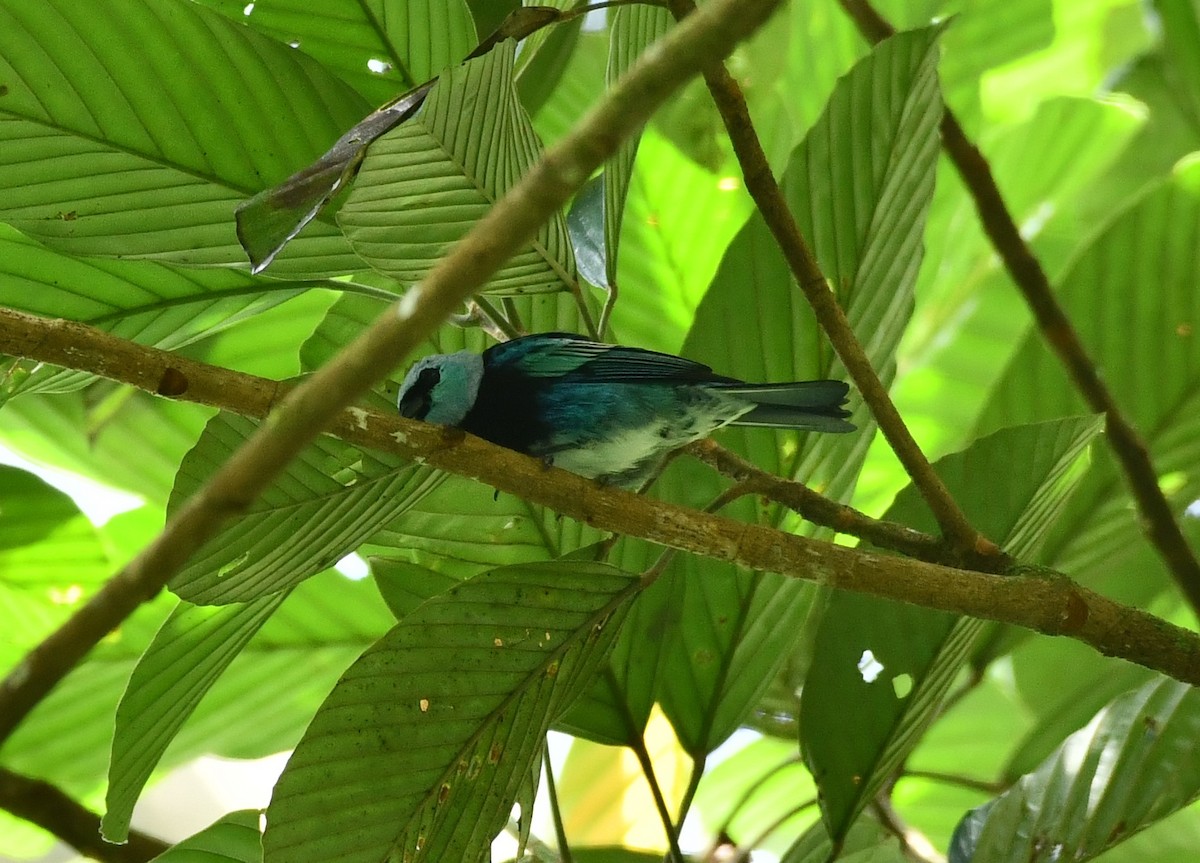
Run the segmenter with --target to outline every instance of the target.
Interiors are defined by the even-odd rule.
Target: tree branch
[[[137,831],[131,831],[127,844],[117,845],[103,841],[100,834],[100,818],[56,787],[46,782],[0,768],[0,808],[45,830],[84,855],[106,863],[143,863],[161,854],[170,847],[167,843]]]
[[[357,446],[388,452],[471,478],[600,529],[639,538],[677,550],[913,604],[1017,625],[1049,635],[1066,635],[1087,644],[1103,654],[1126,659],[1188,683],[1200,684],[1200,635],[1094,593],[1052,570],[1016,566],[1010,575],[998,576],[826,543],[644,497],[596,483],[451,428],[410,421],[393,414],[351,406],[334,417],[327,432]],[[91,371],[111,365],[110,350],[129,364],[115,379],[154,391],[165,376],[178,383],[179,397],[258,418],[267,418],[281,390],[277,382],[223,369],[122,340],[79,323],[48,320],[0,308],[0,352],[22,344],[40,344],[38,358],[53,363],[73,356],[76,370]],[[35,650],[0,687],[0,731],[6,731],[14,713],[27,713],[34,693],[44,691],[57,680],[55,669],[68,670],[87,648],[121,621],[144,587],[122,574],[105,585],[54,637]],[[50,674],[51,681],[29,679]]]
[[[740,165],[747,188],[820,323],[878,423],[883,434],[929,506],[945,536],[966,556],[999,554],[997,545],[979,533],[969,522],[918,446],[875,372],[792,215],[771,170],[755,130],[741,89],[721,63],[705,66],[704,77],[724,123]],[[694,0],[670,0],[670,10],[681,22],[696,11]]]
[[[172,517],[162,533],[59,629],[26,656],[0,685],[0,743],[106,632],[158,592],[203,543],[215,535],[224,523],[246,511],[285,467],[321,430],[325,429],[379,379],[393,369],[536,232],[617,148],[622,140],[641,127],[660,104],[703,65],[724,56],[768,17],[781,0],[714,0],[644,54],[591,111],[516,184],[426,276],[317,373],[289,393],[256,432]],[[178,382],[159,378],[168,393]]]
[[[1007,207],[985,156],[967,137],[950,108],[945,106],[941,127],[942,144],[975,202],[981,224],[1032,311],[1047,343],[1057,356],[1091,409],[1105,416],[1107,440],[1122,469],[1136,503],[1147,536],[1164,562],[1195,614],[1200,617],[1200,564],[1179,527],[1178,521],[1160,487],[1147,446],[1106,387],[1072,323],[1057,300],[1043,267],[1023,238]],[[865,0],[840,0],[843,7],[869,42],[875,43],[895,33],[893,27]]]

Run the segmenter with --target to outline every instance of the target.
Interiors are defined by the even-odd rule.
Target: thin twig
[[[1001,782],[981,780],[963,775],[924,770],[905,769],[898,778],[917,778],[979,791],[991,795],[998,794],[1006,790],[1008,786]]]
[[[732,858],[734,863],[748,863],[752,851],[761,845],[777,830],[792,818],[817,805],[818,801],[815,797],[804,800],[779,815],[747,843],[736,843],[736,855]],[[705,859],[707,863],[715,860],[714,848]]]
[[[1184,536],[1175,515],[1160,486],[1147,446],[1101,379],[1097,367],[1055,295],[1041,263],[1025,241],[1009,211],[986,158],[965,133],[951,110],[945,107],[941,125],[942,144],[975,202],[982,226],[1030,308],[1049,347],[1056,354],[1091,409],[1105,416],[1107,440],[1123,471],[1138,508],[1146,534],[1171,573],[1195,614],[1200,615],[1200,564]],[[892,27],[866,0],[841,0],[842,5],[870,43],[877,42],[895,32]]]
[[[137,831],[131,831],[126,844],[117,845],[103,841],[100,834],[100,818],[55,786],[43,781],[0,768],[0,808],[47,831],[82,854],[105,863],[144,863],[168,850],[169,844]]]
[[[884,797],[879,797],[872,803],[872,808],[880,823],[900,839],[905,855],[918,863],[945,863],[945,859],[922,832],[909,826],[894,808],[890,800]]]
[[[947,565],[960,565],[977,571],[998,572],[1006,570],[1016,562],[1004,553],[989,555],[964,555],[939,538],[897,523],[875,519],[849,506],[830,499],[812,490],[801,482],[783,479],[765,471],[733,452],[708,439],[688,446],[687,452],[740,484],[746,491],[782,504],[808,521],[869,542],[878,547],[899,552],[920,560]]]
[[[765,787],[767,783],[786,770],[803,763],[802,756],[798,753],[783,760],[755,779],[753,783],[748,786],[734,804],[716,832],[720,835],[728,835],[734,819],[742,809],[748,805],[751,799]]]
[[[543,760],[552,819],[554,827],[558,849],[558,854],[563,863],[573,863],[573,859],[565,830],[565,826],[559,802],[556,783],[553,775],[548,752]]]
[[[745,184],[824,331],[873,414],[883,434],[932,511],[944,535],[964,554],[998,554],[999,547],[978,532],[969,522],[917,444],[878,377],[827,282],[812,251],[801,234],[774,176],[753,126],[745,99],[740,87],[720,62],[705,67],[704,77],[724,123],[742,170]],[[671,11],[680,21],[695,13],[694,0],[670,0]]]
[[[156,594],[226,522],[244,513],[294,458],[377,381],[393,369],[469,297],[561,207],[630,134],[641,128],[656,108],[706,63],[722,57],[766,20],[782,0],[713,0],[700,12],[662,37],[657,51],[645,52],[583,119],[495,204],[429,273],[333,359],[289,394],[257,431],[171,518],[161,534],[72,617],[23,659],[0,686],[0,742],[105,633]]]
[[[506,339],[513,339],[520,336],[521,332],[507,316],[481,295],[476,295],[471,301],[483,315],[487,317]]]
[[[648,785],[668,842],[671,857],[675,863],[685,863],[686,859],[683,855],[678,841],[678,826],[674,823],[654,770],[653,763],[642,735],[631,735],[631,739],[628,743],[636,758]]]

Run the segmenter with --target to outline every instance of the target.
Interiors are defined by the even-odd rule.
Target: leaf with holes
[[[844,837],[858,814],[895,772],[936,713],[942,698],[969,654],[983,621],[848,592],[833,594],[818,633],[812,663],[801,698],[801,749],[820,788],[825,824],[836,846]],[[1103,425],[1098,417],[1078,417],[1003,430],[935,463],[935,468],[974,526],[1020,560],[1032,558],[1084,472],[1084,452]],[[936,523],[911,485],[902,492],[884,518],[929,532],[936,532]]]
[[[264,841],[266,861],[360,863],[392,858],[412,861],[480,860],[509,816],[513,802],[529,782],[531,766],[540,759],[548,726],[571,703],[607,655],[628,604],[638,589],[638,578],[605,565],[558,562],[543,565],[505,568],[485,573],[419,606],[349,669],[317,714],[275,788]]]

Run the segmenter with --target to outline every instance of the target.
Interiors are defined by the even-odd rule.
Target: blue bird
[[[544,459],[548,463],[605,483],[635,488],[649,478],[671,452],[726,425],[788,428],[840,433],[854,430],[843,407],[849,386],[830,380],[755,385],[715,374],[710,367],[690,360],[648,350],[604,344],[567,333],[542,333],[519,338],[490,347],[481,355],[468,351],[424,357],[411,368],[398,391],[398,409],[403,417],[456,427],[504,447]]]

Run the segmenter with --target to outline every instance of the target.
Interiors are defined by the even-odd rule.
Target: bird
[[[607,344],[569,333],[549,332],[523,336],[491,346],[480,354],[467,350],[423,357],[411,367],[398,390],[398,412],[406,418],[453,427],[604,484],[636,489],[652,478],[670,453],[727,425],[798,429],[840,434],[856,429],[846,419],[847,384],[833,379],[756,385],[717,374],[707,365],[681,357],[644,349]]]

